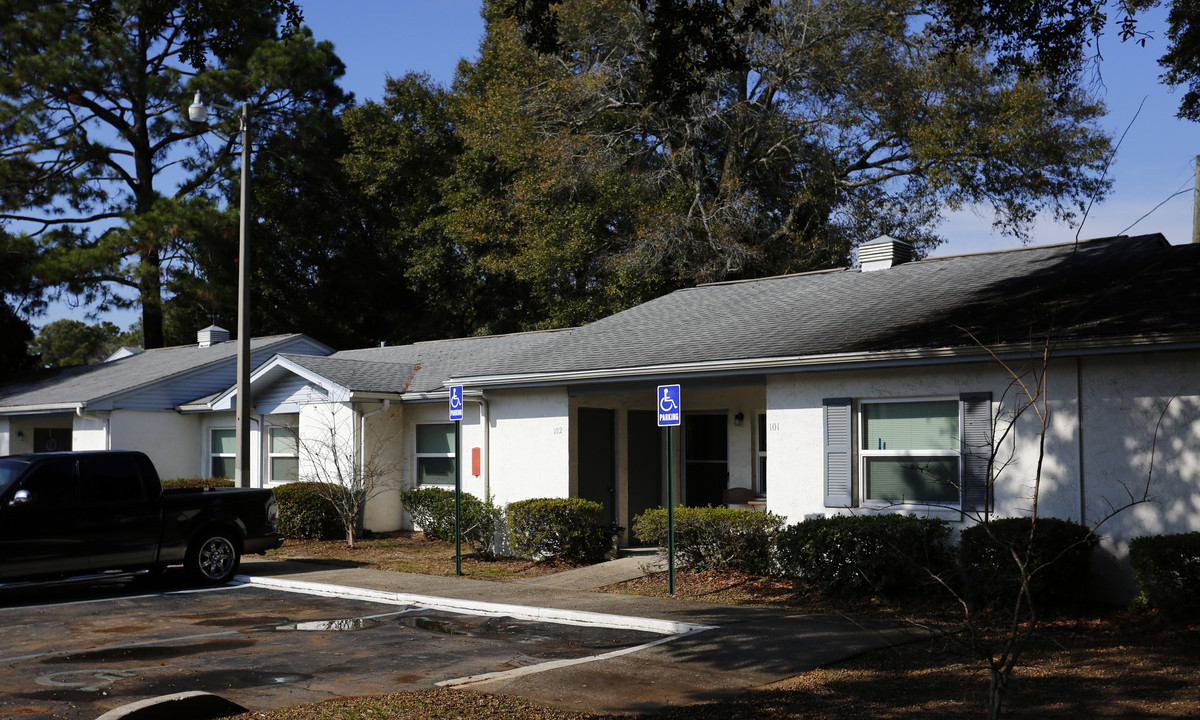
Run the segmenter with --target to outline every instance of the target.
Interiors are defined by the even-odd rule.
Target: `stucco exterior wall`
[[[200,433],[201,423],[200,416],[175,413],[131,410],[116,410],[107,414],[108,449],[113,449],[142,451],[150,457],[162,479],[201,476],[201,471],[197,450],[202,440]],[[102,418],[77,418],[74,436],[75,450],[105,449]],[[81,431],[81,425],[87,424],[87,428]]]
[[[570,404],[566,390],[562,388],[543,388],[539,389],[493,391],[488,393],[489,403],[490,490],[497,504],[502,505],[518,500],[546,497],[568,497],[570,493]]]
[[[1028,396],[1010,374],[994,363],[966,363],[954,366],[795,374],[770,377],[767,389],[768,475],[771,479],[768,508],[795,523],[810,516],[848,511],[824,506],[823,469],[823,400],[830,398],[854,398],[854,447],[859,448],[861,400],[955,398],[964,392],[991,392],[993,420],[996,430],[995,518],[1029,514],[1038,477],[1037,464],[1041,434],[1041,417],[1031,408],[1018,415]],[[1031,394],[1044,393],[1048,410],[1046,440],[1038,493],[1040,514],[1079,521],[1081,508],[1078,432],[1078,384],[1074,360],[1053,361],[1042,382],[1030,374],[1021,377]],[[958,522],[958,513],[937,511],[929,513]],[[853,464],[855,483],[861,483],[858,453]]]

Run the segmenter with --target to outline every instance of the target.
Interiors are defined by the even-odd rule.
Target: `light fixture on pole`
[[[237,359],[235,430],[236,455],[235,484],[240,487],[249,487],[251,478],[250,467],[250,423],[251,391],[249,385],[250,368],[249,283],[250,279],[248,245],[248,192],[250,165],[250,105],[245,101],[241,107],[240,126],[242,151],[241,156],[240,219],[239,225]],[[188,109],[189,120],[198,123],[208,123],[209,107],[234,113],[232,108],[205,103],[200,92],[196,92],[194,100]]]

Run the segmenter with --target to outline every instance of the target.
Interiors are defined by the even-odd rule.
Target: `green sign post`
[[[672,439],[673,435],[672,428],[681,425],[681,410],[680,385],[659,386],[657,392],[658,425],[663,428],[666,438],[667,460],[667,521],[668,581],[670,594],[675,595],[675,579],[674,502],[673,492],[674,482],[674,456]]]
[[[455,422],[454,445],[455,469],[455,522],[454,526],[455,544],[456,576],[462,576],[461,561],[461,515],[462,475],[460,458],[461,452],[461,423],[463,415],[463,386],[451,386],[449,394],[449,418]]]

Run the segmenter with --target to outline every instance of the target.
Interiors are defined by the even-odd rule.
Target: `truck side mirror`
[[[8,504],[10,507],[27,504],[33,499],[28,490],[22,489],[16,492]]]

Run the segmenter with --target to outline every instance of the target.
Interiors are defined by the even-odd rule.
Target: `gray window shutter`
[[[823,400],[824,426],[824,506],[829,507],[851,507],[854,499],[852,465],[852,398],[835,398]]]
[[[960,397],[962,416],[961,450],[963,470],[962,507],[963,513],[986,514],[991,508],[990,476],[992,456],[991,393],[962,393]]]

